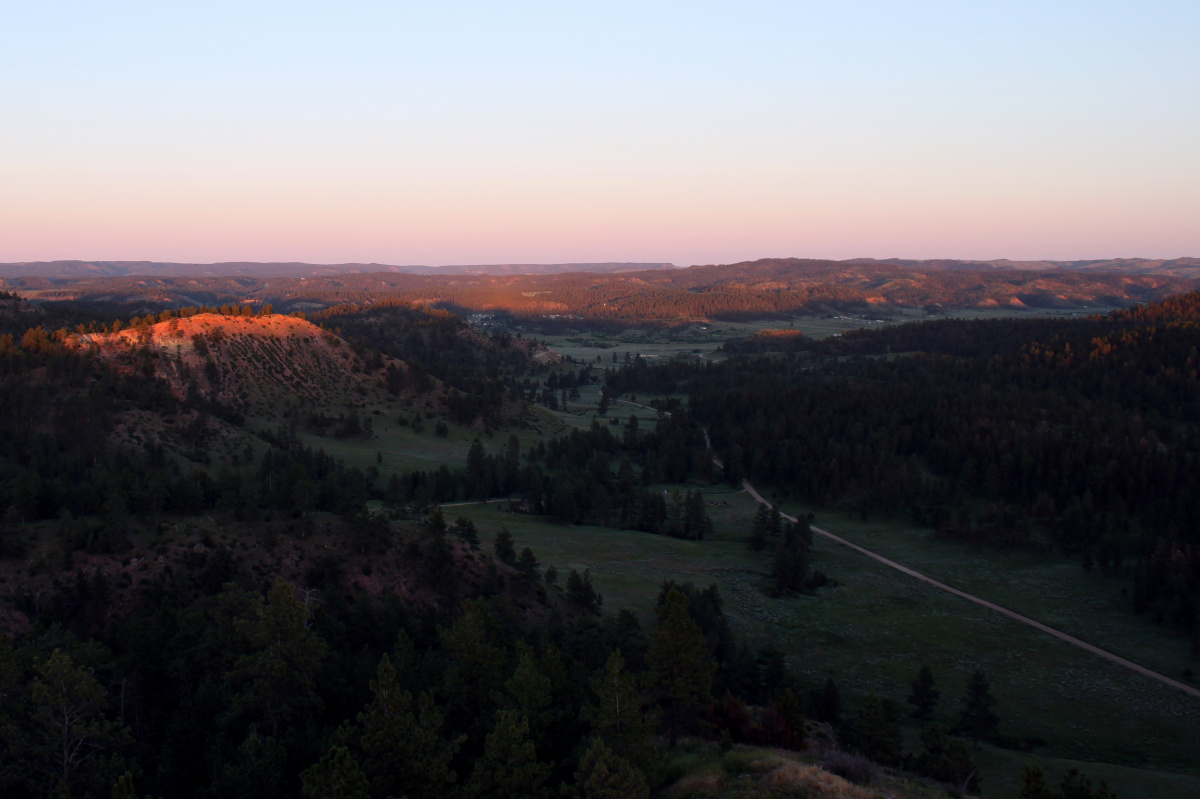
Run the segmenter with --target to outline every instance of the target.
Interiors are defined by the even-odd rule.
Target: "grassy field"
[[[559,526],[540,519],[508,513],[498,505],[458,507],[453,515],[471,514],[487,536],[506,525],[520,546],[531,546],[542,562],[560,570],[589,568],[608,609],[631,608],[649,625],[657,588],[664,579],[719,584],[734,629],[756,645],[771,645],[786,652],[791,667],[811,686],[833,675],[851,706],[870,691],[904,704],[908,682],[923,662],[932,666],[943,695],[938,717],[951,723],[969,672],[982,667],[991,678],[1005,735],[1039,737],[1047,742],[1033,754],[983,747],[979,758],[987,796],[1016,796],[1018,774],[1029,763],[1040,763],[1054,779],[1072,765],[1109,781],[1122,797],[1200,796],[1193,732],[1200,721],[1200,703],[1020,624],[897,573],[857,553],[819,538],[814,544],[815,565],[839,583],[813,596],[774,600],[763,593],[766,558],[748,551],[743,540],[755,507],[748,496],[713,491],[729,505],[711,509],[716,531],[711,541],[688,542],[640,533],[581,526]],[[1136,635],[1127,653],[1153,667],[1179,662],[1180,646],[1154,627],[1080,600],[1095,596],[1093,578],[1058,563],[1039,564],[1036,559],[1013,557],[986,558],[928,538],[913,541],[913,557],[906,557],[903,528],[822,517],[819,521],[832,530],[934,574],[961,572],[957,585],[1039,617],[1112,649],[1127,635]],[[1107,637],[1088,636],[1100,630],[1110,623]],[[960,560],[976,563],[967,570]]]
[[[611,366],[614,353],[618,363],[623,362],[626,353],[653,360],[684,354],[711,356],[727,339],[745,336],[766,329],[796,329],[814,338],[824,338],[854,329],[880,327],[884,325],[940,318],[980,319],[1043,316],[1074,317],[1113,310],[1106,305],[1069,311],[1055,310],[992,308],[956,309],[935,318],[920,309],[891,309],[859,313],[848,312],[817,316],[799,316],[791,319],[759,320],[748,322],[729,322],[713,321],[676,328],[631,328],[619,332],[593,331],[554,335],[526,334],[543,341],[560,354],[586,362]]]

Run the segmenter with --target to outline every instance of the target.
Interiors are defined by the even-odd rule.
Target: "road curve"
[[[1009,617],[1125,668],[1196,697],[1200,699],[1200,690],[1154,671],[1025,616],[941,582],[820,528],[811,526],[813,532],[859,552],[878,562],[937,588]],[[745,491],[761,504],[770,505],[747,480],[743,480],[742,484]],[[781,513],[782,517],[793,522],[797,521],[794,516]],[[720,467],[720,461],[714,457],[714,463]]]

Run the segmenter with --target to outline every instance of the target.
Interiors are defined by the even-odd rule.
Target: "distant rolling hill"
[[[927,260],[889,259],[853,259],[850,263],[875,264],[885,264],[930,271],[972,271],[1006,269],[1025,271],[1049,271],[1058,270],[1114,274],[1157,275],[1200,279],[1200,258],[1184,257],[1175,259],[1119,258],[1092,260],[1073,260],[1067,261],[1045,260],[1012,260],[1006,259],[980,260],[932,259]]]
[[[297,262],[266,262],[175,263],[171,262],[58,260],[54,261],[0,263],[0,277],[70,278],[140,276],[204,277],[229,276],[263,277],[310,276],[384,272],[431,275],[537,275],[570,272],[593,272],[602,273],[676,268],[671,263],[614,263],[504,264],[435,266],[415,265],[398,266],[374,263],[313,264]]]
[[[447,265],[443,266],[360,263],[319,264],[297,262],[232,262],[198,263],[142,261],[59,260],[0,263],[0,278],[70,278],[141,276],[202,277],[305,277],[371,273],[392,273],[436,276],[463,275],[551,275],[569,273],[606,273],[680,269],[673,264],[654,262],[633,262]],[[1155,275],[1200,279],[1200,258],[1152,259],[1135,257],[1086,260],[1021,260],[1003,259],[983,260],[951,259],[855,258],[841,261],[787,258],[771,258],[731,265],[736,267],[767,262],[780,262],[898,267],[923,271],[1069,271],[1114,274]],[[712,265],[691,267],[695,269],[712,269]]]
[[[1009,262],[918,261],[899,263],[859,259],[846,261],[775,258],[731,264],[621,271],[562,271],[546,274],[421,274],[387,271],[271,276],[96,275],[72,278],[28,277],[0,278],[0,288],[14,289],[32,302],[85,302],[142,314],[168,308],[231,303],[272,304],[279,310],[313,312],[346,303],[369,306],[389,299],[471,313],[502,312],[529,319],[553,319],[558,325],[571,319],[620,324],[762,318],[794,314],[870,308],[995,308],[1088,309],[1122,307],[1200,288],[1200,276],[1174,275],[1172,271],[1186,272],[1197,258],[1142,263],[1148,271],[1139,274],[1130,262],[1077,262],[1048,268],[1031,262],[1020,268]],[[1124,263],[1124,271],[1097,271],[1103,263],[1116,269]]]

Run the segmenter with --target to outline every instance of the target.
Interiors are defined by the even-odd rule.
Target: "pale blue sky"
[[[765,256],[1076,257],[1200,255],[1200,2],[1183,3],[437,3],[4,3],[0,25],[0,259],[306,260],[405,263],[644,260],[704,263]]]

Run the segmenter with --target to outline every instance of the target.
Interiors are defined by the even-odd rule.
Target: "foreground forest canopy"
[[[1200,292],[1086,319],[938,320],[814,340],[793,331],[730,340],[717,362],[686,355],[656,366],[641,357],[581,364],[499,329],[487,336],[455,314],[408,301],[411,297],[354,274],[313,289],[273,278],[274,307],[251,281],[197,279],[184,306],[172,285],[115,286],[96,303],[30,303],[24,291],[0,295],[0,761],[3,796],[620,797],[687,794],[699,751],[745,796],[927,796],[987,792],[976,760],[979,743],[1025,752],[1041,744],[1007,724],[986,672],[974,668],[963,696],[941,696],[938,673],[913,667],[910,708],[870,695],[849,697],[836,678],[806,684],[789,665],[799,655],[751,645],[730,622],[721,590],[665,579],[644,614],[609,608],[587,569],[548,567],[530,545],[502,529],[486,545],[471,517],[443,504],[502,498],[509,516],[702,543],[715,533],[705,492],[749,478],[782,498],[868,516],[903,518],[986,548],[1062,552],[1126,585],[1131,608],[1194,642],[1200,629],[1200,550],[1195,463],[1200,456]],[[784,313],[844,295],[864,304],[875,293],[805,280],[885,280],[868,288],[914,302],[1003,297],[1046,278],[1001,270],[994,281],[945,269],[916,287],[893,286],[895,264],[858,270],[771,261],[749,270],[780,285],[745,284],[746,269],[666,276],[555,276],[526,309],[561,301],[603,320],[661,320],[664,314]],[[808,521],[787,524],[763,507],[745,532],[745,546],[770,564],[761,589],[798,603],[833,589],[811,561]],[[352,463],[344,456],[396,418],[411,442],[470,436],[463,460],[430,468]],[[1070,285],[1114,305],[1167,290],[1178,279],[1086,277]],[[1029,796],[1107,797],[1108,789],[1074,770],[1058,781],[1031,767],[1020,779]],[[617,413],[619,397],[662,397],[653,421]],[[570,426],[552,412],[600,389],[596,406]],[[502,291],[524,295],[522,279],[501,279]]]

